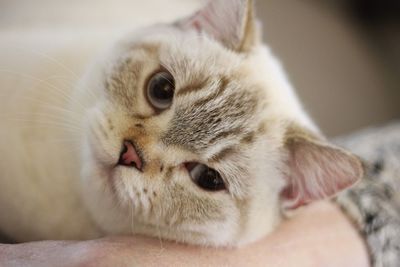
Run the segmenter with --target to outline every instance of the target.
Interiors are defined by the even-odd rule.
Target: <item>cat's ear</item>
[[[300,127],[288,130],[285,140],[285,148],[288,153],[286,180],[287,184],[282,193],[285,208],[292,209],[311,202],[317,200],[333,196],[342,190],[354,184],[361,179],[364,174],[364,168],[360,159],[356,156],[338,147],[331,145],[322,138],[308,132]]]
[[[229,49],[240,52],[248,51],[258,40],[258,32],[253,10],[253,0],[209,0],[209,2],[201,9],[191,16],[175,23],[180,29],[189,30],[191,29],[208,35],[217,40]]]

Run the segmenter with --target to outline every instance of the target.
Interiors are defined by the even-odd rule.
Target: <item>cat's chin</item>
[[[216,232],[203,231],[196,229],[191,229],[184,227],[173,228],[171,227],[157,225],[153,224],[136,222],[133,226],[131,230],[130,234],[137,234],[149,236],[160,239],[170,241],[178,242],[188,244],[204,246],[223,247],[239,247],[243,244],[234,238],[235,235],[229,233],[223,230],[223,228],[215,227],[214,231]],[[209,228],[214,228],[213,226]]]
[[[95,156],[92,151],[88,150],[83,161],[86,163],[82,167],[83,189],[83,196],[87,208],[93,219],[105,235],[124,234],[140,234],[168,240],[190,244],[220,247],[237,247],[257,240],[272,230],[267,227],[271,218],[266,218],[264,223],[244,229],[238,229],[238,215],[236,209],[230,210],[230,215],[220,220],[213,220],[200,223],[189,221],[177,224],[178,218],[165,216],[166,203],[157,201],[169,198],[163,195],[163,191],[155,186],[138,170],[121,166],[106,164]],[[150,198],[153,206],[161,208],[158,210],[146,209],[145,201]],[[154,195],[156,188],[158,191]],[[149,215],[152,211],[153,215]]]
[[[85,203],[93,219],[105,235],[124,234],[137,234],[150,236],[167,240],[196,245],[222,247],[235,247],[239,246],[236,228],[232,225],[226,222],[205,224],[206,225],[182,225],[174,227],[167,225],[158,224],[156,220],[149,221],[132,217],[132,207],[126,204],[127,201],[136,201],[129,198],[128,194],[123,194],[115,183],[115,179],[120,178],[121,173],[117,172],[102,171],[99,167],[94,169],[83,171],[84,174],[86,171],[88,176],[84,177],[84,195]]]

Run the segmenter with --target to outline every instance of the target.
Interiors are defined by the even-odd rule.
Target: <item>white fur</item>
[[[68,44],[68,50],[59,49],[53,56],[67,60],[73,54],[74,60],[69,69],[73,69],[76,75],[59,65],[54,67],[54,62],[38,66],[33,64],[39,57],[28,54],[17,62],[15,53],[8,54],[5,47],[19,42],[17,38],[2,45],[2,62],[9,66],[15,65],[16,79],[9,75],[1,74],[2,94],[0,110],[3,115],[0,142],[1,161],[0,166],[0,210],[5,216],[0,216],[0,229],[11,237],[21,241],[40,239],[87,239],[105,234],[130,233],[142,233],[186,242],[213,245],[236,245],[250,242],[271,231],[280,220],[279,192],[285,184],[280,170],[285,155],[280,152],[285,128],[282,122],[289,120],[314,130],[315,126],[304,112],[280,64],[273,56],[267,47],[258,45],[248,57],[242,57],[224,48],[213,39],[203,37],[200,44],[194,33],[185,34],[163,26],[156,26],[122,40],[104,57],[91,66],[85,75],[83,66],[92,59],[102,38],[93,40],[88,36],[86,40],[94,45],[83,50],[79,43],[75,46]],[[240,224],[239,211],[228,194],[217,193],[212,197],[224,206],[227,219],[222,222],[211,221],[203,225],[183,224],[174,229],[158,224],[158,219],[162,217],[162,210],[156,218],[132,217],[139,204],[148,215],[148,199],[135,196],[132,187],[141,190],[145,187],[149,190],[161,188],[163,183],[158,176],[150,180],[132,168],[110,173],[109,165],[116,161],[119,153],[121,136],[111,136],[112,141],[106,141],[93,136],[93,129],[104,123],[105,114],[111,116],[122,132],[127,126],[127,115],[104,99],[102,90],[104,74],[126,50],[129,45],[137,39],[167,44],[169,50],[161,54],[161,60],[168,65],[173,65],[174,55],[167,52],[174,51],[193,59],[208,58],[207,65],[194,63],[192,72],[200,71],[227,73],[238,66],[249,74],[243,82],[262,84],[268,101],[268,106],[254,123],[264,120],[268,129],[263,139],[257,140],[252,149],[244,150],[242,154],[220,166],[215,165],[233,176],[238,175],[236,164],[242,161],[252,172],[248,177],[253,183],[245,193],[240,184],[231,184],[231,193],[249,198],[247,205],[248,217],[244,224]],[[164,147],[157,138],[156,132],[164,127],[172,116],[172,111],[151,119],[149,124],[155,131],[149,138],[148,152],[153,158],[173,166],[188,160],[205,160],[178,148]],[[178,172],[173,178],[194,194],[205,194],[192,183],[183,172]],[[45,80],[51,75],[67,75],[68,83],[54,86]],[[47,116],[56,116],[56,126],[44,126],[38,122]],[[230,142],[210,148],[203,156],[208,157]],[[72,112],[52,112],[47,103]],[[139,101],[140,112],[144,114],[150,112],[148,106]],[[108,182],[110,177],[115,180],[116,198]],[[29,122],[24,123],[14,121],[20,115]],[[191,231],[203,232],[204,236],[190,235]],[[25,72],[39,79],[20,76]],[[23,44],[32,47],[37,40]],[[85,76],[79,83],[76,76]],[[187,95],[187,102],[196,95]],[[54,138],[63,140],[52,142]],[[218,67],[223,63],[226,68]],[[26,64],[26,70],[20,67]]]

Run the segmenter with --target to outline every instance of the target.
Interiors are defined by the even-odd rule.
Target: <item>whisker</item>
[[[48,86],[52,89],[54,89],[50,92],[57,93],[67,102],[74,101],[84,109],[85,107],[82,103],[73,98],[62,90],[53,84],[49,82],[44,79],[41,79],[31,75],[20,73],[8,70],[9,69],[0,69],[0,72],[7,73],[19,76],[33,80],[44,84]],[[33,86],[32,88],[26,89],[30,91],[34,90]]]
[[[134,234],[134,208],[133,203],[130,203],[131,211],[131,234]]]
[[[42,52],[37,51],[30,48],[24,47],[19,47],[17,49],[37,55],[53,63],[54,63],[71,74],[76,78],[79,78],[79,75],[70,68],[64,63],[57,59],[49,55]]]
[[[77,140],[70,138],[71,139],[64,138],[66,139],[62,138],[57,138],[59,139],[53,138],[55,139],[52,138],[48,139],[47,138],[46,142],[51,143],[77,143]],[[76,149],[80,149],[79,147]],[[73,147],[68,147],[71,148]]]
[[[62,107],[53,105],[47,102],[41,100],[37,98],[23,96],[18,98],[23,99],[31,101],[31,103],[34,103],[41,104],[43,109],[48,109],[52,111],[64,112],[75,116],[80,117],[83,115],[75,111]],[[26,114],[32,115],[32,113],[28,113]]]
[[[161,254],[165,249],[163,245],[163,240],[162,240],[160,227],[158,223],[156,223],[157,237],[159,241],[160,249],[159,254]],[[160,217],[161,219],[161,215],[160,213]],[[161,214],[161,211],[160,212]]]
[[[33,123],[45,126],[52,126],[64,129],[65,130],[71,131],[73,132],[80,133],[82,132],[82,128],[58,121],[44,121],[34,120],[15,118],[5,118],[8,119],[10,121],[15,122],[19,122],[24,123],[22,122],[29,123]],[[28,125],[27,128],[30,128]]]
[[[82,128],[82,126],[80,122],[79,122],[77,118],[67,117],[63,114],[53,113],[37,112],[33,114],[28,112],[17,112],[19,113],[9,114],[0,114],[0,116],[5,118],[6,119],[12,119],[13,117],[16,119],[25,119],[32,118],[31,121],[34,122],[38,120],[39,119],[44,119],[48,118],[53,120],[54,121],[60,121],[77,127]]]
[[[69,120],[71,119],[68,117],[67,118],[63,116],[61,115],[63,114],[49,113],[36,113],[37,117],[31,121],[33,121],[33,122],[37,120],[37,118],[44,119],[50,119],[49,122],[54,122],[52,121],[59,122],[60,122],[74,126],[80,129],[83,129],[82,125],[77,121],[73,120]],[[24,114],[20,114],[18,115],[23,115]],[[19,114],[15,114],[17,115]],[[26,113],[25,115],[27,115]]]

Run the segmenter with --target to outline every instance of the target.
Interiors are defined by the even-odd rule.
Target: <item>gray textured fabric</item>
[[[382,127],[371,128],[334,140],[340,145],[352,151],[360,156],[365,160],[366,174],[363,180],[352,188],[339,195],[336,199],[338,203],[354,222],[359,226],[360,232],[364,237],[370,253],[372,266],[377,267],[391,267],[400,266],[400,121],[396,121]]]
[[[367,161],[375,163],[386,163],[387,167],[396,169],[400,168],[400,120],[399,120],[380,127],[373,127],[362,130],[346,136],[334,139],[334,142],[352,151],[360,156]]]

